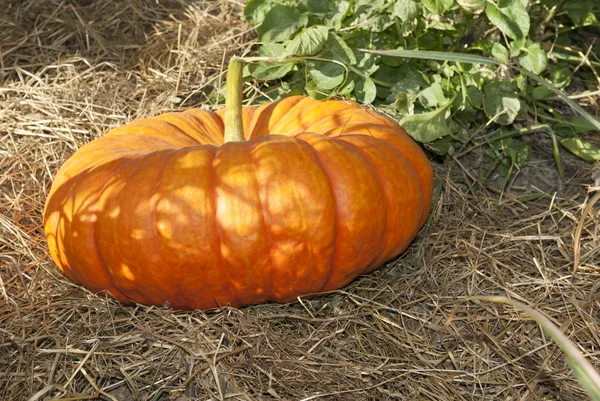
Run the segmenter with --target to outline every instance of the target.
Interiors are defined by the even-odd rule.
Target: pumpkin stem
[[[230,142],[240,142],[244,140],[242,117],[243,83],[243,69],[244,63],[243,59],[236,57],[232,57],[229,63],[226,81],[225,123],[225,130],[224,139],[225,143]]]

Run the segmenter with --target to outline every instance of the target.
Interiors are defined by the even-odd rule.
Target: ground
[[[41,225],[43,206],[51,181],[59,166],[81,145],[130,120],[181,108],[211,104],[206,97],[221,80],[225,59],[250,50],[254,33],[241,19],[242,4],[233,1],[191,2],[180,0],[148,2],[50,1],[9,2],[0,19],[0,346],[0,400],[96,399],[109,400],[314,400],[586,400],[559,347],[524,314],[509,307],[465,299],[477,295],[505,295],[535,307],[551,317],[596,367],[600,367],[600,277],[597,220],[587,218],[581,240],[581,263],[573,275],[574,231],[589,197],[591,167],[563,151],[564,179],[558,175],[547,136],[531,133],[524,139],[533,142],[533,159],[504,190],[502,176],[492,176],[486,185],[478,181],[482,147],[472,147],[458,160],[451,157],[434,165],[441,189],[431,220],[406,252],[377,271],[332,294],[288,305],[267,305],[205,313],[122,305],[105,297],[94,295],[65,279],[50,260]]]

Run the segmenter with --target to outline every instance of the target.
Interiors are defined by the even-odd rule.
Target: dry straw
[[[132,119],[192,106],[211,106],[207,97],[221,82],[224,62],[233,54],[243,55],[251,49],[253,32],[240,18],[243,5],[235,1],[131,0],[116,1],[14,0],[1,4],[0,26],[0,400],[269,400],[586,400],[559,347],[519,310],[490,303],[460,302],[471,296],[504,295],[541,310],[565,333],[596,368],[600,365],[600,271],[598,265],[597,215],[592,210],[582,224],[577,275],[573,276],[573,233],[588,198],[586,186],[590,172],[581,163],[565,155],[565,183],[558,178],[546,136],[530,135],[534,151],[533,164],[521,171],[500,198],[492,183],[478,183],[482,147],[464,148],[462,159],[435,166],[443,187],[426,235],[422,234],[404,256],[336,293],[290,305],[267,305],[208,313],[120,305],[109,299],[91,294],[62,278],[50,260],[41,229],[41,211],[53,175],[68,156],[85,143]]]

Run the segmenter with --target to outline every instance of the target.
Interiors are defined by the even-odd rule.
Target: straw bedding
[[[504,187],[504,178],[494,176],[484,184],[478,180],[482,146],[466,145],[463,157],[434,164],[442,188],[430,222],[404,255],[340,291],[290,305],[265,305],[206,313],[123,305],[86,291],[63,278],[49,258],[41,225],[41,212],[52,178],[62,162],[81,145],[130,120],[191,106],[213,108],[223,77],[223,65],[230,55],[251,52],[254,32],[241,19],[242,4],[235,1],[90,1],[5,1],[0,14],[0,394],[2,400],[296,400],[586,400],[559,348],[525,315],[509,307],[466,301],[468,296],[497,294],[509,296],[538,308],[552,318],[596,366],[600,368],[600,280],[597,214],[587,218],[581,237],[581,264],[573,276],[573,232],[589,197],[590,167],[564,154],[565,180],[557,175],[547,138],[541,134],[525,138],[533,143],[533,161]]]

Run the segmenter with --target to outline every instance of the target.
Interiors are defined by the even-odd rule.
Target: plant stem
[[[232,57],[229,63],[226,81],[225,123],[225,127],[224,142],[240,142],[244,141],[243,125],[242,120],[243,81],[243,71],[244,61],[240,58],[236,57]]]

